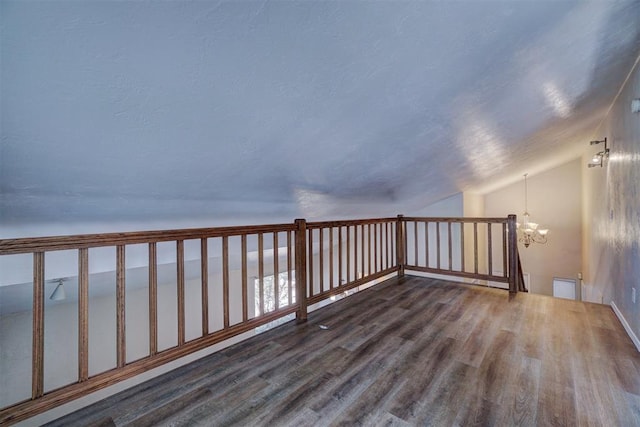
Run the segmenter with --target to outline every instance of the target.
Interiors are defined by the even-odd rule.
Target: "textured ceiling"
[[[577,156],[590,138],[597,137],[597,128],[640,51],[640,2],[540,2],[536,1],[420,2],[335,2],[89,1],[19,2],[1,1],[1,86],[0,220],[6,222],[110,218],[181,217],[198,214],[269,214],[281,212],[328,212],[325,205],[382,204],[414,199],[427,204],[463,190],[485,191],[524,173],[554,166]]]

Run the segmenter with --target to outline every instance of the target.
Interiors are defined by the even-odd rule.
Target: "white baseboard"
[[[634,344],[637,350],[640,352],[640,341],[626,320],[621,312],[612,300],[611,305],[613,310],[616,315]]]

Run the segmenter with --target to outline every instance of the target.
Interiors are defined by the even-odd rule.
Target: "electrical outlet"
[[[632,293],[632,303],[635,304],[636,302],[636,289],[635,287],[631,289]]]

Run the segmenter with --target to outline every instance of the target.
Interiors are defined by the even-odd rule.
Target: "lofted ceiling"
[[[214,216],[341,213],[340,208],[328,212],[326,206],[393,204],[409,201],[425,205],[464,190],[485,191],[532,172],[558,165],[580,155],[588,140],[598,136],[599,125],[640,52],[640,2],[576,1],[411,1],[407,2],[207,1],[86,1],[5,1],[0,2],[1,36],[1,88],[0,219],[3,223],[161,217]]]

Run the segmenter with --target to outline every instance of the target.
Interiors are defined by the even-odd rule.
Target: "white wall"
[[[581,254],[581,185],[582,162],[578,159],[537,175],[528,177],[528,208],[531,215],[531,221],[539,223],[541,227],[549,229],[548,242],[543,245],[533,243],[527,249],[519,242],[519,250],[524,271],[530,274],[530,292],[552,296],[552,287],[553,277],[576,279],[582,269]],[[509,214],[517,214],[520,222],[524,211],[524,180],[484,195],[485,216],[505,217]]]
[[[601,145],[590,147],[583,157],[581,170],[584,182],[583,196],[583,218],[585,242],[583,253],[583,261],[585,266],[584,283],[585,296],[587,300],[614,304],[635,335],[640,335],[640,307],[631,300],[632,289],[640,290],[640,113],[632,113],[630,108],[632,99],[640,99],[640,66],[637,62],[620,94],[594,139],[608,138],[610,156],[602,168],[587,169],[586,164],[594,153],[602,149]]]

